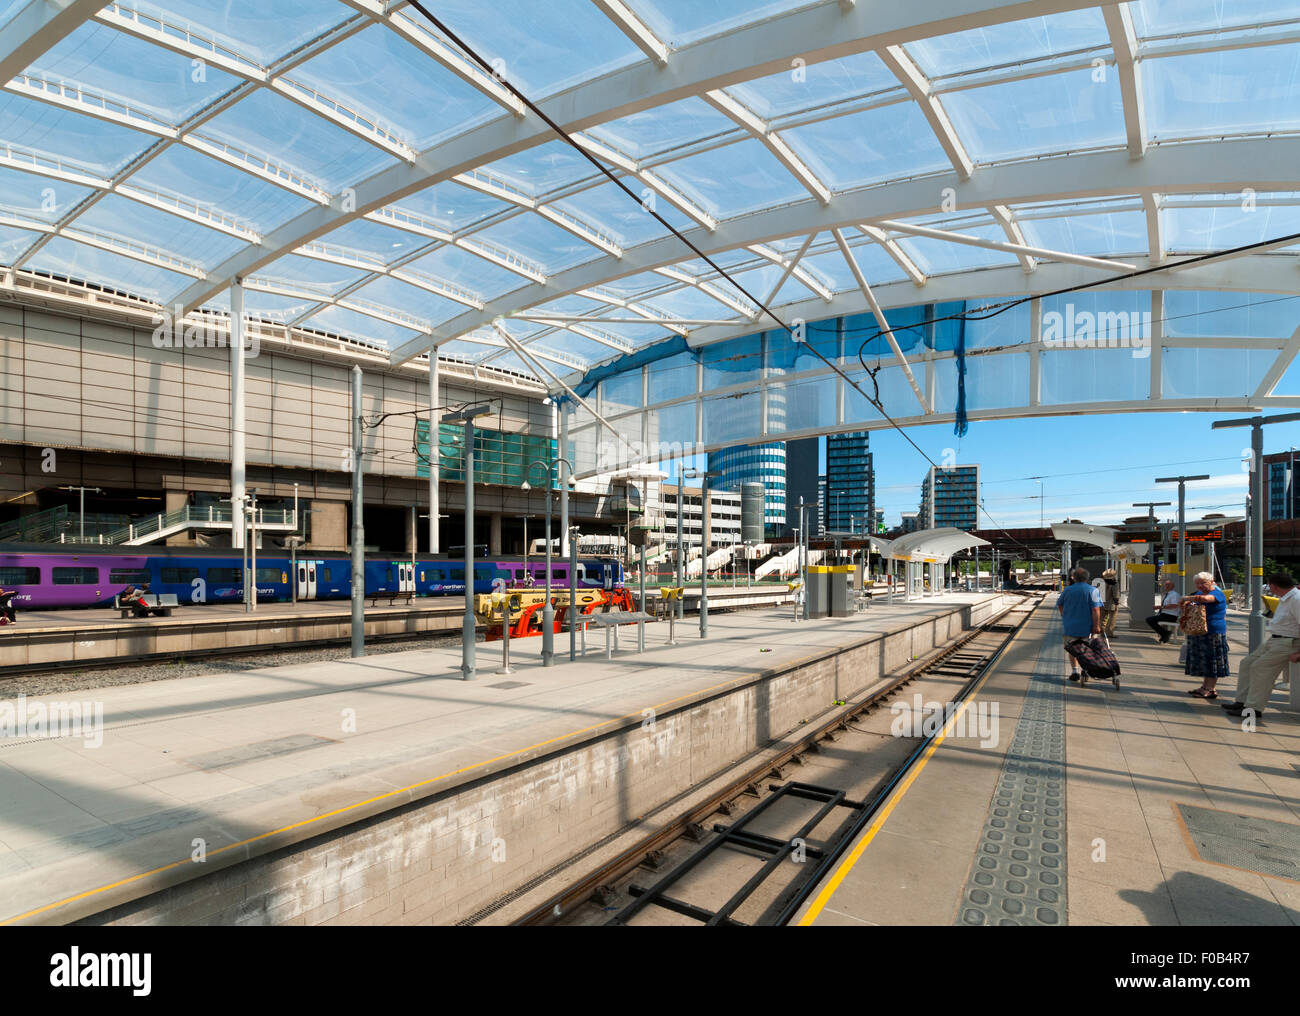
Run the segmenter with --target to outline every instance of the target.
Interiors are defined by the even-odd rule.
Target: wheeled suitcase
[[[1078,638],[1066,644],[1066,651],[1078,661],[1086,679],[1107,679],[1112,681],[1115,688],[1119,688],[1120,665],[1110,648],[1102,638],[1095,636],[1085,638]]]

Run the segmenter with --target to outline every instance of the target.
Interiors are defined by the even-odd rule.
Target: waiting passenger
[[[1158,613],[1147,617],[1146,622],[1155,632],[1162,644],[1169,642],[1172,632],[1162,626],[1165,624],[1176,624],[1180,616],[1179,604],[1182,596],[1176,591],[1174,582],[1166,579],[1163,584],[1164,588],[1164,596]]]
[[[133,617],[140,618],[149,617],[149,608],[147,603],[144,599],[145,592],[139,589],[133,584],[129,584],[119,595],[119,601],[122,606],[131,606],[133,610]]]
[[[1212,573],[1200,571],[1193,579],[1197,592],[1181,598],[1180,608],[1187,603],[1201,603],[1205,608],[1206,633],[1202,634],[1189,634],[1186,638],[1186,655],[1185,674],[1203,677],[1201,686],[1188,692],[1194,696],[1209,699],[1217,698],[1216,681],[1230,674],[1226,628],[1226,600],[1221,589],[1217,588]]]
[[[1080,566],[1071,573],[1072,584],[1061,592],[1058,598],[1058,610],[1063,620],[1064,634],[1063,645],[1068,645],[1076,639],[1099,635],[1101,631],[1101,615],[1102,601],[1099,593],[1089,582],[1089,572]],[[1078,660],[1066,650],[1065,656],[1070,667],[1069,680],[1078,682],[1081,676]]]
[[[1237,681],[1236,700],[1223,706],[1231,715],[1240,716],[1249,709],[1256,721],[1268,703],[1277,675],[1287,673],[1289,663],[1300,663],[1300,591],[1291,577],[1283,572],[1268,576],[1267,582],[1273,596],[1278,597],[1278,603],[1268,624],[1268,637],[1240,662]]]
[[[0,615],[6,624],[16,624],[16,616],[14,608],[12,604],[13,598],[16,594],[16,590],[12,591],[6,591],[0,588]]]
[[[1103,600],[1103,631],[1107,639],[1114,636],[1115,626],[1120,604],[1119,586],[1115,569],[1107,569],[1101,574],[1105,584],[1101,592]]]

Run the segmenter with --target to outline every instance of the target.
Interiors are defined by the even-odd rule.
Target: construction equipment
[[[486,641],[502,640],[507,624],[511,639],[543,635],[542,613],[546,600],[545,590],[537,588],[515,588],[496,593],[475,595],[474,610],[478,623],[487,628]],[[629,591],[624,588],[607,590],[598,588],[578,588],[575,597],[577,616],[598,613],[635,612],[635,606]],[[570,607],[570,595],[568,589],[553,589],[551,599],[555,611],[554,632],[563,632]]]

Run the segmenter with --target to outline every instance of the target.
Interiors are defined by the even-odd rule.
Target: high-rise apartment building
[[[979,479],[979,465],[962,465],[947,467],[932,467],[923,480],[917,526],[921,529],[952,527],[970,531],[978,529]],[[931,514],[932,487],[933,493],[933,518]]]
[[[869,433],[863,432],[829,435],[827,441],[825,486],[826,528],[834,532],[868,532],[876,513],[873,459],[869,446]]]

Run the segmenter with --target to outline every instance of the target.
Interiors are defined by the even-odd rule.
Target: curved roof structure
[[[936,563],[945,563],[955,554],[975,547],[992,545],[988,541],[962,530],[950,527],[912,532],[891,541],[872,537],[872,543],[885,557],[901,561]]]
[[[916,0],[900,5],[831,0],[553,0],[439,0],[436,14],[466,45],[462,49],[405,0],[162,0],[0,0],[0,261],[9,289],[56,281],[124,294],[149,306],[226,313],[230,284],[242,279],[250,316],[380,344],[397,364],[437,346],[441,356],[537,377],[547,388],[662,342],[698,349],[773,327],[757,307],[649,214],[652,208],[785,320],[837,319],[867,334],[893,309],[1034,294],[1300,231],[1300,0],[1077,2],[1070,0]],[[1156,399],[1271,397],[1300,346],[1296,245],[1289,241],[1244,257],[1121,283],[1137,314],[1150,314],[1177,348],[1151,368]],[[904,350],[891,343],[878,353],[898,368],[897,386],[928,415],[943,418]],[[524,94],[641,198],[633,202],[505,87]],[[1042,323],[1008,315],[981,340],[991,350],[1039,339]],[[1215,350],[1242,362],[1224,376]],[[1116,404],[1139,397],[1118,381]]]

